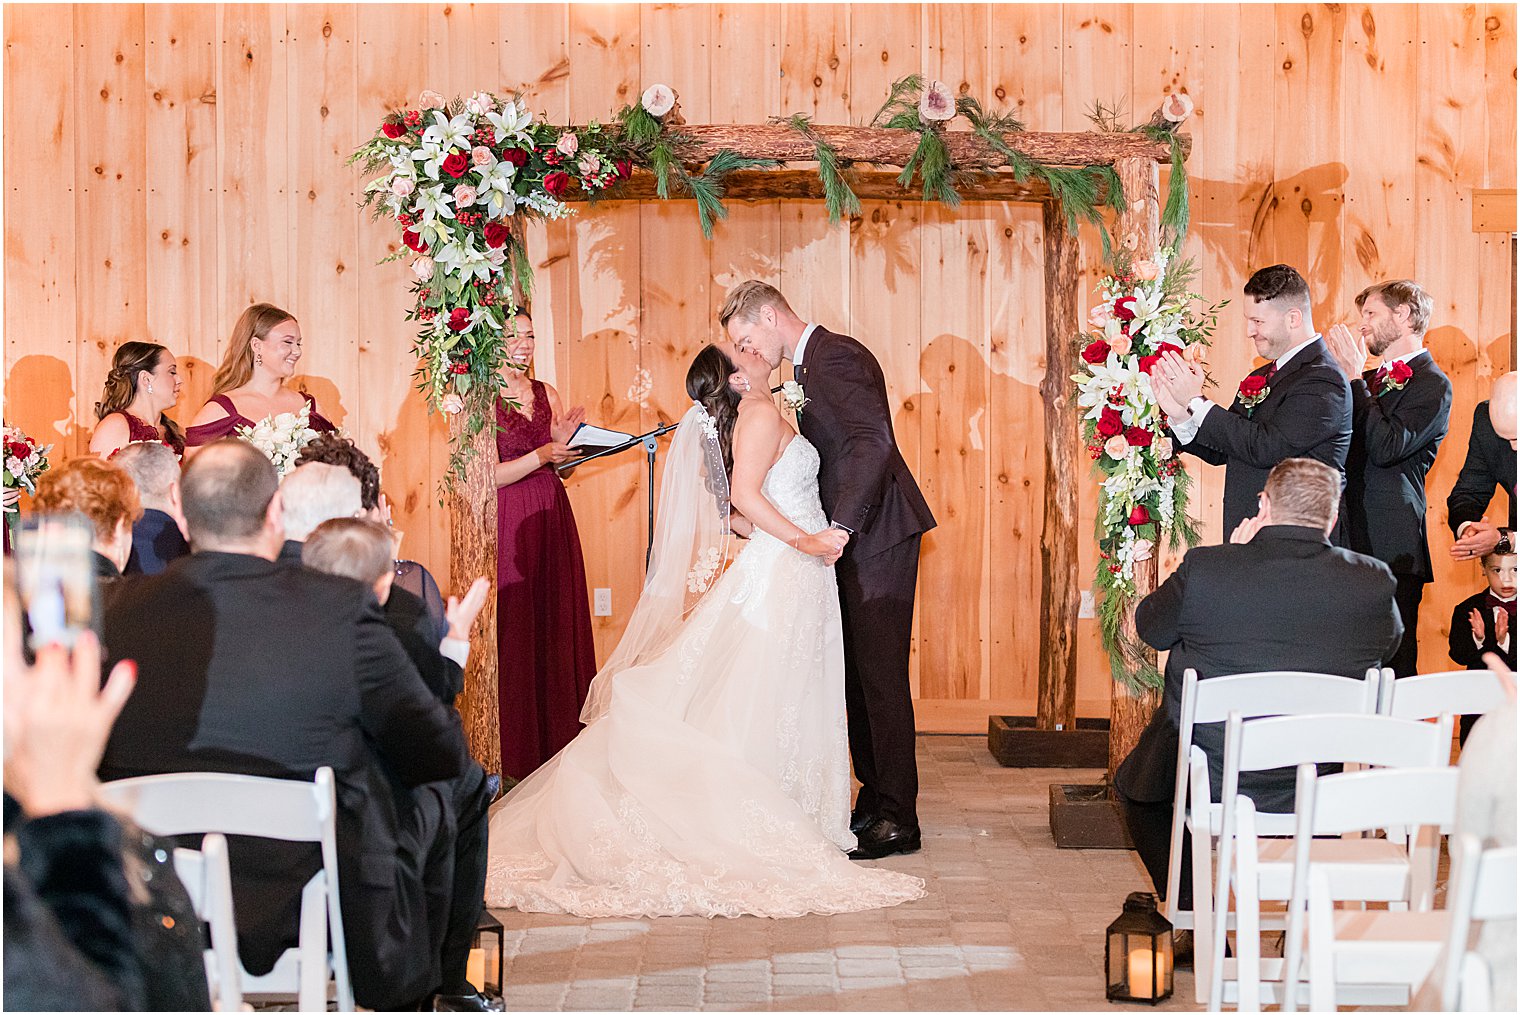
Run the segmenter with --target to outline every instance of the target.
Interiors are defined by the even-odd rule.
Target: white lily
[[[484,117],[493,126],[498,144],[521,134],[532,124],[532,114],[527,110],[524,101],[506,102],[500,112],[487,112]]]
[[[467,281],[477,278],[488,279],[493,269],[485,253],[475,249],[468,235],[464,243],[452,238],[444,242],[434,255],[434,263],[450,275],[455,275]]]
[[[442,161],[448,156],[448,151],[435,144],[426,143],[412,152],[411,159],[415,162],[423,163],[423,167],[428,177],[434,180],[439,179],[439,173]]]
[[[492,166],[481,168],[481,181],[477,191],[477,204],[485,207],[488,217],[495,218],[512,215],[518,201],[513,189],[515,167],[511,162],[499,161]]]
[[[422,136],[423,143],[436,145],[444,149],[454,147],[470,149],[469,137],[474,128],[470,117],[463,114],[450,118],[441,110],[433,111],[434,123],[426,128]]]
[[[1148,322],[1157,316],[1162,306],[1163,298],[1159,285],[1137,287],[1134,294],[1134,302],[1132,306],[1135,314],[1135,325],[1132,325],[1132,330],[1141,323]]]
[[[422,215],[422,222],[430,222],[436,219],[450,219],[454,217],[454,210],[448,206],[454,202],[454,198],[443,192],[443,183],[435,187],[424,187],[414,195],[417,205],[417,209]]]

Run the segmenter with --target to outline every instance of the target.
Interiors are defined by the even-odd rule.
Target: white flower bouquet
[[[298,412],[273,414],[265,417],[254,424],[241,426],[235,432],[237,437],[249,442],[268,457],[274,465],[278,474],[282,478],[295,467],[297,457],[304,446],[317,437],[317,432],[310,427],[309,405],[303,405]]]

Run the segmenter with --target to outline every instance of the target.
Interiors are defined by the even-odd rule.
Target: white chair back
[[[1506,695],[1498,675],[1488,670],[1459,670],[1416,675],[1384,681],[1380,697],[1379,712],[1384,715],[1409,719],[1430,719],[1446,713],[1461,715],[1485,714],[1506,701]]]
[[[181,848],[174,849],[174,866],[191,899],[197,914],[208,927],[211,946],[204,954],[213,1010],[236,1011],[242,1008],[242,968],[239,958],[226,838],[218,833],[204,835],[200,850]]]
[[[150,833],[163,836],[214,833],[320,844],[323,867],[303,889],[299,948],[285,952],[270,975],[255,978],[243,973],[244,994],[297,993],[302,1010],[322,1010],[326,1004],[329,961],[340,1011],[352,1011],[354,1003],[347,962],[339,892],[335,784],[332,768],[322,767],[311,783],[222,773],[174,773],[125,779],[102,784],[102,795],[131,814],[135,822]]]
[[[1451,844],[1452,861],[1447,900],[1450,923],[1441,974],[1442,1011],[1484,1010],[1488,1002],[1490,970],[1482,958],[1469,950],[1471,927],[1474,922],[1499,919],[1515,920],[1517,916],[1517,864],[1520,854],[1515,847],[1492,847],[1485,850],[1475,835],[1463,834],[1453,837]]]

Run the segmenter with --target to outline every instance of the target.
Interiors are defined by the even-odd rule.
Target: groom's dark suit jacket
[[[1516,482],[1516,453],[1507,440],[1498,436],[1492,425],[1489,400],[1484,400],[1475,407],[1467,454],[1459,476],[1447,500],[1448,520],[1454,535],[1464,522],[1480,520],[1484,515],[1493,497],[1496,486],[1504,489],[1509,501],[1507,528],[1516,529],[1516,506],[1514,489]],[[1495,518],[1495,524],[1505,528],[1504,523]]]
[[[853,530],[851,553],[857,560],[873,556],[935,527],[936,521],[896,443],[884,376],[875,357],[857,340],[819,327],[811,334],[795,373],[808,401],[800,415],[800,431],[819,451],[821,462],[819,481],[821,502],[830,520]]]
[[[1314,340],[1274,373],[1272,363],[1252,371],[1251,376],[1272,374],[1265,399],[1249,411],[1236,396],[1227,412],[1217,407],[1208,412],[1192,442],[1178,446],[1211,464],[1226,466],[1223,529],[1226,538],[1244,519],[1257,515],[1258,499],[1271,469],[1284,459],[1298,457],[1316,459],[1343,473],[1352,432],[1351,398],[1348,385],[1321,338]]]
[[[1129,800],[1155,804],[1173,799],[1183,677],[1187,668],[1195,669],[1201,679],[1266,670],[1302,670],[1361,678],[1369,667],[1380,666],[1400,645],[1403,625],[1394,604],[1395,581],[1384,562],[1330,545],[1320,530],[1285,525],[1263,527],[1250,542],[1190,549],[1176,571],[1136,608],[1136,632],[1151,647],[1168,652],[1162,703],[1135,747],[1116,771],[1116,787]],[[1294,771],[1286,769],[1242,778],[1241,787],[1264,810],[1291,810]],[[1217,797],[1222,781],[1223,723],[1195,727],[1194,740],[1209,757],[1212,788]]]
[[[1377,394],[1376,371],[1369,371],[1351,383],[1354,433],[1346,465],[1347,478],[1343,523],[1350,548],[1386,562],[1394,574],[1430,582],[1434,579],[1426,528],[1426,476],[1447,433],[1453,386],[1427,351],[1407,361],[1413,373],[1403,387]]]

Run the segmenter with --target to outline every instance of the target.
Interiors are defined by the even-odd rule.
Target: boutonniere
[[[1379,386],[1377,394],[1381,396],[1393,391],[1402,390],[1413,376],[1412,368],[1404,361],[1400,360],[1386,366],[1379,368],[1375,375],[1375,381]]]
[[[1270,394],[1270,388],[1265,377],[1258,374],[1252,374],[1243,379],[1239,386],[1237,398],[1247,411],[1247,416]]]
[[[805,395],[803,386],[794,380],[783,382],[782,389],[783,404],[788,408],[792,410],[800,417],[803,409],[809,400]]]

